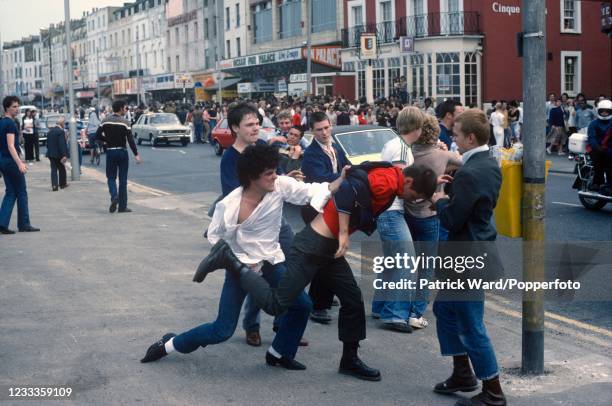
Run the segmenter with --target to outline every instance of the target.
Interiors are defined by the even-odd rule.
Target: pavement
[[[573,174],[575,167],[575,161],[568,159],[567,155],[560,156],[556,154],[546,155],[546,160],[552,161],[551,162],[550,172],[555,173],[564,173]]]
[[[148,346],[169,331],[178,333],[215,318],[223,277],[221,271],[209,276],[203,285],[190,282],[196,266],[211,247],[201,236],[208,222],[206,211],[217,194],[213,190],[187,194],[178,194],[132,182],[129,189],[129,207],[135,211],[124,214],[108,214],[109,199],[103,174],[95,169],[85,168],[81,180],[58,192],[51,192],[47,162],[32,165],[27,176],[31,222],[43,231],[0,237],[0,267],[3,277],[0,286],[0,372],[0,404],[23,404],[6,396],[7,386],[70,386],[73,390],[72,400],[57,403],[97,405],[134,404],[159,405],[216,404],[325,405],[365,404],[386,405],[452,405],[458,397],[433,394],[431,387],[449,375],[452,362],[439,356],[434,317],[429,309],[425,316],[431,323],[429,328],[408,335],[386,331],[368,317],[367,325],[368,337],[361,345],[362,360],[382,371],[382,382],[363,382],[337,373],[341,345],[337,339],[337,307],[330,326],[309,323],[305,335],[311,345],[300,349],[296,358],[309,368],[305,371],[288,371],[264,365],[265,351],[273,338],[271,317],[262,314],[262,348],[247,347],[240,327],[233,338],[224,343],[195,351],[190,355],[173,354],[151,365],[138,362]],[[493,295],[486,302],[486,321],[501,367],[502,384],[511,405],[612,405],[612,330],[550,312],[546,314],[545,353],[545,375],[521,376],[521,311]],[[367,274],[358,277],[368,305],[372,294]],[[348,257],[356,265],[359,257],[354,253]],[[15,214],[10,226],[15,227]]]

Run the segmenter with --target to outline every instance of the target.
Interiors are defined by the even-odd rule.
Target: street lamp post
[[[73,73],[72,69],[73,59],[71,45],[70,18],[70,0],[64,0],[65,22],[65,30],[68,68],[67,66],[67,74],[69,96],[70,132],[70,144],[71,166],[71,178],[74,182],[80,180],[80,170],[78,156],[77,136],[76,131],[75,106],[74,94]]]

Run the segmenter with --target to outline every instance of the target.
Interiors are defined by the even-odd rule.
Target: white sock
[[[268,350],[269,353],[275,357],[280,359],[281,357],[282,359],[282,355],[277,352],[271,345]]]
[[[165,343],[165,350],[167,354],[171,354],[170,353],[175,351],[175,348],[173,344],[174,337],[173,336],[170,340]]]

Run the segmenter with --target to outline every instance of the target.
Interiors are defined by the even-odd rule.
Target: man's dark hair
[[[3,100],[3,107],[5,111],[6,111],[10,108],[12,104],[16,102],[16,103],[20,104],[20,99],[16,96],[6,96]]]
[[[446,114],[454,114],[456,105],[457,106],[463,106],[460,102],[450,99],[441,103],[438,107],[438,118],[442,120],[443,119],[445,118]]]
[[[228,126],[233,135],[234,133],[232,126],[239,126],[244,117],[248,115],[252,115],[258,118],[261,125],[262,119],[257,109],[250,104],[242,102],[244,103],[238,103],[230,106],[228,110]]]
[[[279,161],[279,154],[277,149],[272,146],[264,144],[255,144],[257,145],[248,146],[239,157],[237,161],[236,168],[239,182],[244,188],[248,188],[253,180],[257,179],[266,171],[270,169],[277,169]]]
[[[112,109],[114,113],[120,113],[124,108],[127,104],[124,100],[115,100],[112,104]]]
[[[325,112],[321,111],[318,111],[311,114],[310,119],[311,129],[314,129],[314,125],[317,123],[325,121],[329,121],[329,119]]]
[[[404,176],[409,177],[413,179],[412,188],[415,192],[425,196],[425,198],[429,199],[437,189],[437,177],[434,171],[426,165],[412,165],[405,168],[403,171]]]
[[[297,126],[295,125],[291,127],[290,130],[293,129],[297,130],[299,133],[301,138],[302,136],[303,138],[304,132],[304,131],[302,127],[301,126]]]

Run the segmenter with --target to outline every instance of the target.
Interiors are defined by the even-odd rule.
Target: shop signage
[[[400,52],[406,54],[415,52],[414,51],[414,37],[402,36],[400,38]]]
[[[186,74],[178,74],[176,75],[175,76],[175,88],[183,88],[183,86],[186,88],[192,88],[193,86],[193,81],[190,75]]]
[[[236,58],[231,60],[231,65],[227,66],[225,63],[223,67],[230,68],[234,68],[252,66],[280,62],[290,61],[300,59],[301,55],[300,52],[300,48],[294,48],[292,49],[284,50]]]
[[[174,17],[168,19],[168,27],[173,27],[171,26],[177,25],[188,22],[197,18],[197,10],[193,10],[193,11]]]
[[[290,82],[293,83],[302,82],[306,82],[307,80],[307,74],[291,74],[290,77]]]
[[[287,84],[286,80],[282,79],[277,82],[277,91],[280,92],[287,92]]]
[[[493,2],[492,6],[492,10],[496,13],[504,14],[508,14],[510,16],[513,14],[519,14],[520,12],[520,7],[518,6],[510,6],[501,4],[497,2]]]
[[[612,29],[612,4],[608,3],[602,3],[601,6],[601,31],[605,33],[611,31]]]
[[[239,94],[250,93],[254,92],[256,90],[253,90],[255,84],[250,82],[245,82],[247,83],[238,83],[237,86],[237,91]]]
[[[313,62],[339,69],[341,68],[340,50],[340,46],[320,46],[316,47],[311,48]],[[305,46],[302,50],[302,55],[303,59],[307,59],[307,54],[308,52]]]
[[[377,59],[377,41],[375,33],[362,33],[360,39],[360,59]]]
[[[175,88],[175,81],[174,74],[163,74],[157,75],[142,78],[143,85],[144,91],[151,91],[160,90],[171,89]]]

